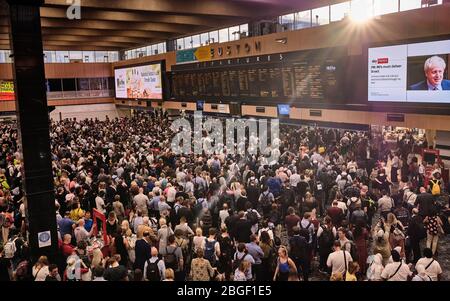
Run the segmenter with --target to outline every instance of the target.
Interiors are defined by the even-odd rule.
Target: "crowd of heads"
[[[2,213],[2,258],[8,259],[14,280],[80,280],[84,281],[117,280],[300,280],[306,281],[313,275],[332,280],[389,280],[404,274],[390,275],[390,265],[400,262],[422,278],[428,271],[420,262],[423,252],[427,258],[437,257],[437,240],[448,224],[448,197],[439,162],[433,166],[433,177],[427,177],[418,139],[409,130],[391,146],[385,139],[370,132],[281,125],[277,146],[280,154],[278,162],[267,162],[263,154],[175,154],[171,148],[172,131],[167,113],[156,111],[125,118],[51,121],[50,129],[52,164],[55,189],[55,212],[59,237],[58,254],[53,258],[40,258],[35,262],[29,261],[29,247],[26,239],[28,227],[22,182],[22,160],[15,123],[0,124],[2,147],[0,161],[0,209]],[[105,216],[103,222],[94,218],[94,211]],[[425,251],[419,244],[426,240]]]

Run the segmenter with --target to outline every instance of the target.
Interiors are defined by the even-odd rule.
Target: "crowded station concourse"
[[[126,0],[120,1],[0,0],[0,280],[17,282],[176,281],[187,287],[197,280],[211,283],[227,281],[246,282],[240,287],[256,287],[263,280],[274,286],[287,281],[338,281],[373,282],[450,280],[449,166],[450,149],[450,1],[382,0]]]
[[[19,281],[170,281],[224,280],[247,281],[322,280],[343,281],[439,281],[443,274],[441,244],[448,244],[448,186],[443,180],[438,162],[426,162],[414,151],[427,145],[414,139],[413,132],[408,129],[392,149],[385,141],[375,141],[371,133],[324,128],[280,125],[280,157],[277,162],[265,163],[262,155],[243,156],[220,153],[212,155],[175,155],[171,150],[170,139],[173,135],[166,113],[156,110],[150,113],[139,113],[129,118],[52,121],[50,129],[53,174],[55,183],[55,217],[58,228],[58,255],[52,259],[42,257],[30,263],[22,186],[21,157],[17,142],[17,128],[14,122],[2,123],[1,184],[2,238],[1,279]],[[106,226],[93,221],[93,211],[104,213]],[[426,179],[424,164],[432,166],[432,178]],[[78,273],[72,273],[77,264],[81,267]]]

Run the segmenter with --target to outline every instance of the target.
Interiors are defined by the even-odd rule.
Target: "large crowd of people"
[[[438,251],[439,240],[449,233],[449,211],[448,184],[442,178],[443,166],[434,161],[430,177],[425,171],[430,168],[420,155],[420,147],[411,132],[406,132],[394,147],[368,132],[282,125],[280,129],[279,161],[269,163],[260,155],[242,155],[223,152],[211,155],[174,154],[171,148],[172,133],[168,115],[160,110],[112,120],[65,120],[51,123],[50,132],[55,191],[55,217],[58,226],[59,252],[55,258],[40,257],[35,263],[30,261],[27,233],[26,211],[22,186],[21,159],[16,123],[0,123],[1,144],[0,161],[0,203],[2,235],[0,246],[0,280],[28,281],[208,281],[213,280],[258,281],[306,281],[314,279],[328,279],[334,281],[439,281],[442,273]],[[103,223],[94,218],[99,212],[105,216]]]

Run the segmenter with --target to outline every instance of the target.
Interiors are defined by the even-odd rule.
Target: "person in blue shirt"
[[[67,211],[66,210],[64,218],[61,219],[58,223],[59,228],[61,235],[61,237],[64,237],[65,234],[72,234],[74,223],[75,225],[74,221],[69,218],[69,214],[71,214]]]
[[[263,279],[263,276],[261,275],[262,267],[262,258],[264,257],[264,253],[260,246],[259,245],[259,240],[257,235],[253,234],[249,237],[251,242],[246,244],[246,248],[249,254],[253,257],[255,262],[252,266],[253,275],[255,280],[257,281]]]
[[[86,211],[85,214],[84,219],[85,223],[84,227],[86,230],[86,231],[90,232],[93,224],[93,220],[91,219],[91,215],[90,211]]]

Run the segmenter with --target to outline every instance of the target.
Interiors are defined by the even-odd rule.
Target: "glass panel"
[[[105,51],[96,51],[95,54],[95,62],[105,62],[105,55],[106,57],[108,53]]]
[[[229,27],[229,31],[230,41],[239,40],[240,36],[240,31],[239,26],[232,26],[234,27]]]
[[[192,36],[192,46],[195,48],[200,46],[200,35],[196,35]]]
[[[364,20],[370,19],[373,15],[373,0],[352,0],[351,5],[351,17],[354,19],[363,21]]]
[[[102,88],[102,83],[101,78],[91,78],[90,81],[90,89],[93,90],[101,90]]]
[[[209,35],[208,33],[204,33],[200,35],[200,41],[202,45],[206,45],[208,43]]]
[[[219,42],[219,38],[218,31],[212,31],[210,32],[209,33],[210,43],[217,43]]]
[[[327,7],[323,7],[315,9],[312,10],[312,26],[315,26],[329,24],[329,6],[325,6]]]
[[[165,53],[165,44],[163,41],[161,44],[160,42],[157,46],[158,53]]]
[[[185,49],[189,49],[192,48],[192,37],[190,36],[184,38],[184,43]]]
[[[248,27],[248,23],[240,25],[240,30],[241,34],[240,36],[241,38],[249,36]]]
[[[283,15],[281,18],[281,23],[283,26],[283,30],[292,30],[294,27],[294,15],[293,13],[291,14]]]
[[[177,50],[181,50],[184,49],[184,41],[181,37],[179,40],[178,38],[176,42]]]
[[[342,3],[341,3],[333,5],[330,6],[331,12],[331,22],[336,21],[342,20],[343,19],[350,14],[350,2],[344,2]],[[396,1],[398,0],[394,0]]]
[[[229,40],[229,33],[228,28],[223,28],[225,29],[220,29],[219,32],[219,42],[221,43],[230,41]]]
[[[62,80],[63,84],[63,91],[76,91],[76,82],[74,78],[70,78],[66,79],[66,78]]]
[[[83,62],[90,63],[90,62],[94,62],[95,60],[95,58],[94,51],[83,51]]]
[[[61,79],[48,79],[48,84],[49,92],[58,91],[62,91]]]
[[[374,0],[374,14],[375,16],[398,12],[399,10],[398,4],[398,0]]]
[[[309,10],[306,11],[298,12],[295,14],[295,24],[294,29],[299,29],[311,27],[311,11]]]
[[[414,9],[421,8],[421,4],[422,0],[400,0],[400,11],[404,11]]]
[[[55,52],[56,56],[56,61],[57,63],[61,63],[68,62],[69,58],[69,52],[67,51],[57,51]]]
[[[69,51],[69,56],[70,60],[82,60],[82,51]]]

